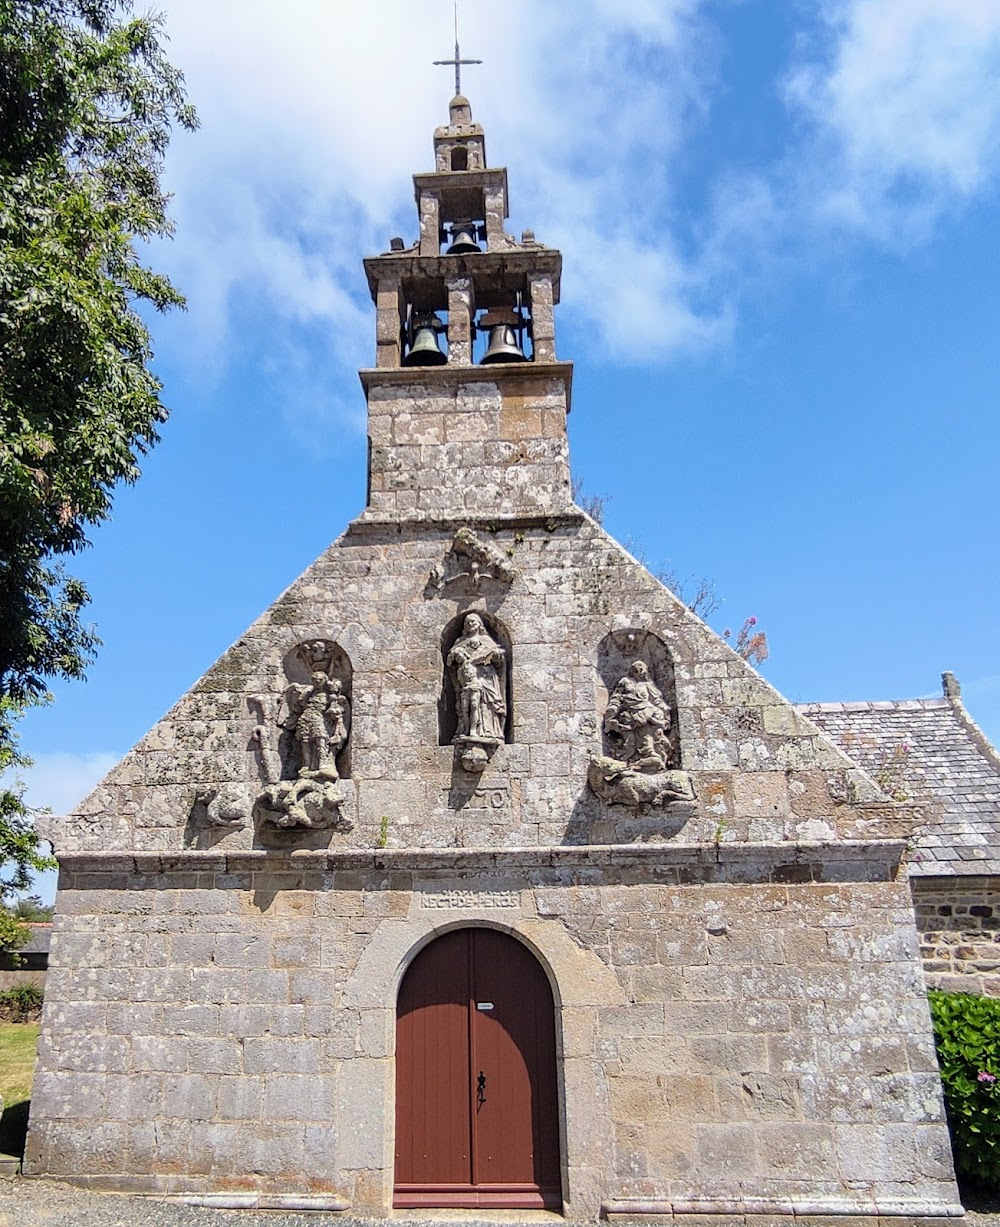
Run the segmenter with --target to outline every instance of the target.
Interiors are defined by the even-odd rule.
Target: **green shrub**
[[[929,996],[950,1132],[957,1170],[991,1187],[1000,1188],[1000,1023],[1000,1001],[968,994],[931,991]]]
[[[13,1022],[24,1022],[34,1017],[42,1007],[43,991],[38,985],[29,982],[21,984],[0,992],[0,1014]]]

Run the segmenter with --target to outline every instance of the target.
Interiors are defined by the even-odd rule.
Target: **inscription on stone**
[[[481,890],[455,888],[423,892],[420,897],[420,908],[428,910],[445,910],[456,909],[460,910],[481,909],[515,909],[520,907],[520,892],[516,890]]]
[[[498,811],[509,807],[511,803],[510,788],[505,784],[492,787],[480,787],[476,789],[464,804],[464,809],[481,811],[486,810]],[[451,788],[442,789],[444,807],[450,807],[451,799]]]

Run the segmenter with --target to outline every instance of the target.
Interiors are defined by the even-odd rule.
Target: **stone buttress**
[[[435,137],[435,171],[415,176],[420,238],[365,262],[376,313],[376,365],[360,373],[370,416],[369,499],[364,511],[69,816],[48,824],[61,867],[26,1170],[114,1189],[177,1193],[224,1205],[301,1206],[387,1217],[393,1204],[397,988],[413,957],[438,933],[476,925],[514,935],[543,965],[555,997],[561,1206],[574,1219],[636,1215],[830,1223],[830,1214],[913,1222],[960,1215],[902,853],[913,818],[571,501],[566,428],[573,366],[557,359],[553,312],[559,300],[561,256],[526,232],[519,243],[506,234],[507,172],[487,166],[483,133],[462,96]]]

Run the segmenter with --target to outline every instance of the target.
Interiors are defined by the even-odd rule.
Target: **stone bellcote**
[[[549,516],[572,511],[565,417],[570,405],[572,364],[556,361],[554,309],[560,297],[561,255],[524,232],[519,243],[504,231],[508,207],[507,170],[487,166],[484,128],[473,121],[469,100],[458,94],[450,103],[449,122],[434,132],[435,170],[413,176],[420,237],[410,246],[394,238],[387,253],[364,260],[367,279],[376,309],[376,366],[360,372],[368,403],[370,451],[367,520],[464,520]]]

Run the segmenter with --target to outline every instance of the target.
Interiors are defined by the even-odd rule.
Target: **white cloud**
[[[163,258],[188,296],[203,351],[192,355],[199,369],[221,372],[237,335],[241,303],[265,304],[287,334],[275,342],[294,345],[298,327],[318,320],[326,324],[332,362],[350,371],[372,360],[373,326],[360,263],[362,255],[384,250],[392,233],[416,237],[410,173],[430,168],[432,129],[446,119],[451,70],[430,65],[449,53],[451,5],[444,0],[421,6],[378,0],[362,6],[331,5],[325,0],[289,0],[277,21],[271,0],[166,0],[171,58],[184,69],[203,127],[195,137],[177,136],[168,163],[179,237]],[[704,79],[712,73],[698,14],[703,0],[649,0],[625,7],[611,0],[580,0],[571,7],[509,0],[498,22],[496,6],[466,4],[462,16],[463,53],[488,60],[484,67],[467,69],[463,84],[486,131],[491,163],[512,165],[513,233],[530,224],[543,242],[561,246],[569,258],[564,298],[618,352],[625,341],[645,358],[711,337],[716,320],[689,305],[690,271],[662,227],[651,223],[668,194],[667,170],[690,111],[704,105]],[[651,322],[640,347],[616,324],[637,298]]]
[[[488,62],[465,70],[464,85],[486,130],[491,163],[511,165],[512,234],[530,225],[541,241],[561,248],[566,257],[563,319],[585,324],[591,338],[617,360],[651,361],[725,342],[753,269],[809,244],[811,264],[825,239],[845,230],[892,242],[922,237],[941,210],[981,188],[994,174],[1000,125],[1000,14],[995,0],[819,0],[819,35],[787,77],[785,96],[799,124],[789,125],[786,147],[773,164],[720,173],[699,241],[687,247],[678,238],[673,178],[679,155],[709,116],[718,78],[721,30],[709,24],[705,0],[578,0],[572,5],[511,0],[502,8],[468,0],[462,12],[463,52]],[[272,0],[165,0],[171,58],[184,68],[204,125],[195,136],[177,135],[168,160],[179,238],[158,256],[190,298],[191,315],[183,326],[187,359],[200,380],[223,377],[237,355],[246,322],[265,320],[287,417],[298,424],[332,415],[347,423],[357,399],[354,370],[372,360],[374,328],[360,259],[385,248],[392,233],[416,237],[410,173],[431,166],[431,133],[446,117],[451,70],[430,65],[449,53],[451,3],[374,0],[363,6],[332,5],[326,0],[288,0],[277,19]],[[315,342],[323,336],[325,385],[316,393],[314,376],[295,392],[295,369],[317,370]]]
[[[34,754],[32,766],[18,773],[26,788],[24,796],[27,804],[32,807],[49,809],[57,816],[68,814],[100,781],[120,759],[122,755],[111,752],[97,752],[81,754],[62,752]],[[4,779],[9,788],[12,779],[8,776]]]
[[[902,226],[908,237],[921,237],[935,217],[952,202],[969,196],[996,175],[1000,138],[1000,9],[995,0],[825,0],[821,11],[832,41],[821,61],[800,65],[788,80],[787,99],[814,122],[811,175],[818,210],[829,219],[888,238]]]

